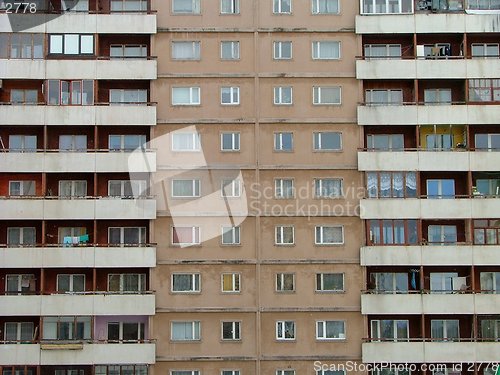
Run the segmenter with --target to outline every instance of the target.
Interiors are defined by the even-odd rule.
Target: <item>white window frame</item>
[[[173,342],[181,342],[200,341],[201,339],[201,322],[199,321],[171,321],[170,329],[171,331],[170,340]],[[173,328],[176,323],[191,324],[191,332],[192,338],[182,339],[177,339],[173,337]]]
[[[241,196],[241,181],[238,179],[222,179],[221,184],[221,197],[226,198],[237,198]],[[229,194],[226,194],[227,190],[229,190]]]
[[[119,229],[120,231],[120,243],[118,244],[112,244],[115,246],[136,245],[138,244],[133,244],[125,243],[125,229],[137,229],[138,231],[139,236],[139,240],[143,238],[144,238],[146,242],[146,227],[108,227],[108,243],[110,243],[111,236],[110,235],[110,230],[113,229]]]
[[[343,185],[343,179],[341,178],[332,178],[326,177],[328,178],[315,178],[314,181],[314,189],[315,197],[321,199],[334,199],[341,198],[344,196]],[[336,193],[338,194],[329,195],[323,194],[323,186],[327,181],[331,181],[338,182],[340,187],[338,192]],[[319,195],[318,193],[318,189],[320,193]]]
[[[56,279],[56,288],[57,292],[62,293],[80,293],[85,292],[86,288],[85,289],[86,283],[86,275],[84,274],[57,274]],[[59,289],[60,285],[60,277],[64,277],[62,276],[69,277],[69,290],[67,291],[60,291]],[[75,277],[83,277],[83,284],[84,290],[82,291],[74,291],[74,281]]]
[[[171,293],[179,294],[188,293],[186,294],[196,293],[200,293],[201,291],[201,274],[199,273],[175,273],[175,272],[171,274]],[[176,276],[188,276],[191,278],[191,282],[192,288],[188,290],[175,290],[174,287],[174,280]]]
[[[295,188],[294,179],[292,178],[288,178],[284,177],[286,178],[276,178],[274,179],[275,195],[275,199],[291,199],[295,198]],[[288,189],[285,190],[285,182],[291,182],[291,195],[288,195],[284,193],[289,191],[288,190]]]
[[[317,340],[326,341],[339,341],[346,340],[346,324],[345,320],[319,320],[321,321],[316,321],[316,338]],[[339,323],[337,322],[341,322],[343,326],[343,333],[339,333],[339,337],[327,337],[327,327],[329,323]],[[321,337],[320,334],[320,327],[321,329],[323,334]]]
[[[341,59],[341,41],[323,40],[321,41],[313,41],[311,45],[312,47],[312,59],[315,60],[337,60]],[[322,49],[322,46],[326,46],[328,44],[337,44],[338,55],[337,56],[329,57],[331,56],[323,57]]]
[[[239,226],[222,226],[221,231],[221,244],[227,246],[232,246],[241,245],[241,227]],[[225,235],[227,235],[231,237],[231,242],[225,242],[225,238],[224,240]]]
[[[36,227],[7,227],[7,245],[11,246],[11,247],[15,246],[16,247],[31,246],[35,246],[36,244]],[[24,232],[28,230],[33,230],[34,235],[35,243],[31,244],[26,243],[25,245],[24,242]],[[19,232],[19,241],[18,239],[19,244],[11,244],[9,240],[10,237],[9,232],[13,230],[18,230]]]
[[[201,12],[201,0],[172,0],[172,8],[171,10],[173,15],[183,15],[196,14],[200,14]],[[176,1],[180,1],[191,2],[191,11],[176,11],[174,5]]]
[[[294,226],[292,225],[279,225],[275,226],[275,245],[280,246],[290,246],[295,244]],[[292,232],[292,242],[288,243],[289,242],[283,242],[284,238],[285,238],[284,233],[284,232],[286,228],[291,228]],[[281,238],[281,242],[278,242],[279,238]]]
[[[64,198],[85,197],[87,196],[87,181],[85,180],[59,180],[58,183],[58,196]],[[71,187],[71,192],[69,196],[65,195],[61,195],[62,193],[62,185],[65,183],[69,183]],[[83,190],[85,190],[85,194],[83,195],[78,195],[76,194],[77,188],[77,184],[82,184],[83,186]]]
[[[239,0],[221,0],[220,5],[220,14],[223,15],[235,15],[240,14],[240,4]],[[225,6],[224,8],[223,2],[225,1],[229,3],[229,5],[230,11],[224,11]]]
[[[9,196],[36,196],[36,180],[9,180]],[[32,184],[34,191],[34,193],[30,195],[24,192],[25,190],[29,190],[30,189],[25,187],[25,185]],[[12,187],[13,184],[19,184],[19,194],[15,194],[15,195],[12,194],[13,190],[17,190]]]
[[[293,152],[294,150],[294,133],[292,132],[275,132],[274,135],[274,151],[279,152]],[[283,135],[285,135],[286,134],[290,134],[291,136],[291,148],[289,149],[284,149],[283,144]]]
[[[9,134],[9,152],[36,152],[37,150],[37,142],[38,140],[36,135],[13,134]],[[13,140],[17,140],[21,143],[19,148],[14,148],[12,144]],[[31,142],[34,142],[34,148],[30,147],[29,148]]]
[[[171,59],[177,61],[195,61],[201,59],[201,41],[193,41],[175,40],[171,42]],[[190,45],[190,56],[186,57],[176,57],[175,50],[176,46],[185,45]]]
[[[402,55],[401,44],[389,43],[379,43],[381,44],[373,43],[365,44],[363,47],[364,56],[365,60],[381,59],[394,58],[401,58]],[[382,56],[372,55],[373,48],[383,48],[386,50],[385,55]],[[391,55],[391,48],[394,47],[399,48],[399,53],[396,55]]]
[[[36,287],[36,279],[34,274],[5,274],[5,290],[6,294],[13,295],[17,294],[18,295],[27,294],[31,293],[30,289],[34,286]],[[8,291],[9,282],[9,278],[14,279],[17,284],[17,291]],[[23,286],[23,281],[28,281],[28,286]],[[28,290],[23,291],[23,288],[28,288]]]
[[[198,86],[179,86],[175,87],[172,87],[172,91],[171,94],[172,96],[171,101],[171,105],[174,106],[194,106],[201,105],[201,88]],[[185,90],[188,89],[189,91],[189,101],[187,102],[182,102],[175,99],[175,94],[176,90]]]
[[[173,246],[187,246],[200,245],[201,243],[201,228],[198,226],[172,226],[171,229],[171,242]],[[192,237],[195,241],[197,237],[198,238],[198,242],[191,242],[187,243],[180,242],[178,243],[174,242],[174,236],[175,228],[191,228],[192,232]]]
[[[342,88],[339,86],[313,86],[313,105],[341,105],[342,103]],[[322,91],[331,90],[335,90],[338,89],[339,97],[339,101],[337,102],[323,102],[322,95]]]
[[[221,151],[224,152],[236,152],[240,151],[241,145],[241,139],[240,132],[222,132],[220,133],[221,145]],[[231,138],[231,148],[227,149],[224,148],[224,137],[226,136],[230,136]]]
[[[460,338],[460,323],[459,319],[431,319],[431,338],[437,340],[441,340],[446,341],[450,340],[452,341],[461,339]],[[457,322],[457,338],[451,337],[453,338],[448,338],[448,322]],[[433,323],[437,323],[438,322],[442,322],[442,332],[441,332],[443,337],[432,337],[433,329],[432,327]]]
[[[323,272],[321,273],[317,273],[316,276],[316,292],[327,293],[340,293],[345,292],[345,274],[340,272]],[[325,289],[325,285],[324,287],[325,282],[324,280],[326,275],[341,275],[342,277],[342,289]]]
[[[240,58],[240,42],[238,41],[227,41],[225,40],[220,42],[220,52],[221,60],[239,60]],[[224,56],[224,44],[230,45],[231,54],[230,57]],[[234,0],[232,1],[236,1],[238,0]]]
[[[81,55],[94,55],[95,51],[95,39],[93,34],[85,34],[65,33],[63,34],[49,34],[49,54],[68,55],[74,56]],[[84,52],[82,49],[82,47],[84,40],[92,38],[92,51],[85,50]],[[73,43],[76,42],[76,46],[77,52],[73,52],[69,47],[69,43]]]
[[[201,191],[201,183],[200,179],[172,179],[171,182],[171,197],[174,198],[191,198],[200,197]],[[191,184],[192,194],[190,195],[174,195],[174,184],[178,182],[190,182]]]
[[[323,1],[321,0],[312,0],[311,3],[311,14],[316,15],[325,15],[340,14],[340,0],[322,0],[327,2],[330,1],[335,2],[336,4],[336,8],[337,10],[333,12],[321,12],[320,9],[320,1]]]
[[[315,245],[327,246],[344,245],[345,241],[345,239],[344,226],[340,225],[317,225],[319,226],[315,226]],[[342,237],[342,241],[340,242],[327,242],[327,243],[323,241],[324,235],[324,230],[327,228],[339,228],[341,229]],[[317,235],[317,231],[319,227],[320,229],[320,237],[318,240]]]
[[[34,336],[34,323],[32,322],[10,322],[10,321],[4,323],[4,334],[2,339],[6,341],[4,342],[9,344],[13,342],[17,343],[21,343],[30,342],[34,339],[33,334]],[[7,326],[9,325],[15,325],[16,327],[16,337],[15,339],[9,338],[7,338],[7,330],[8,332]],[[31,338],[28,340],[23,340],[21,336],[22,336],[23,327],[28,327],[31,332]],[[18,371],[16,371],[16,374],[18,374]]]
[[[221,340],[226,341],[240,341],[241,339],[241,321],[222,321],[221,324]],[[224,325],[225,325],[230,323],[231,327],[231,337],[224,337]]]
[[[241,371],[239,370],[234,370],[230,369],[226,370],[227,369],[222,369],[220,373],[220,375],[241,375]]]
[[[276,370],[276,375],[295,375],[295,370],[293,369],[280,369]]]
[[[293,57],[293,45],[292,41],[273,41],[273,59],[276,60],[291,60]],[[290,56],[284,56],[283,53],[283,48],[285,44],[289,44],[290,48]]]
[[[277,86],[273,88],[274,96],[274,105],[281,105],[288,106],[293,105],[293,87],[291,86]],[[284,92],[285,88],[287,91],[289,88],[290,92],[290,102],[285,102],[284,99]]]
[[[375,341],[388,341],[391,339],[381,337],[381,321],[391,321],[393,332],[393,341],[407,341],[409,337],[409,320],[401,319],[374,319],[376,320],[371,320],[370,325],[370,334],[371,338]],[[398,337],[398,322],[402,322],[406,323],[406,337]]]
[[[473,58],[495,59],[498,59],[500,51],[499,50],[499,44],[497,43],[472,43],[471,46],[471,54]],[[496,54],[494,55],[486,55],[485,53],[488,47],[492,47],[496,48]],[[483,49],[482,54],[478,55],[473,55],[473,51],[475,47],[480,47]]]
[[[290,1],[290,10],[288,11],[284,11],[283,8],[283,1],[287,1],[285,0],[273,0],[273,14],[292,14],[293,12],[293,7],[292,0],[288,0]]]
[[[313,132],[313,150],[316,152],[335,152],[342,151],[343,147],[343,140],[342,133],[340,132],[323,131],[319,132]],[[330,133],[338,134],[340,143],[338,149],[324,148],[322,146],[322,142],[323,134],[327,134]],[[316,146],[316,135],[318,138],[318,149]]]
[[[146,195],[147,185],[147,180],[108,180],[108,196],[113,197],[142,197]],[[111,184],[120,184],[120,195],[111,195]],[[125,195],[126,189],[127,184],[129,184],[133,195],[131,196]],[[139,194],[135,195],[135,193],[136,192]]]
[[[201,375],[200,371],[198,370],[171,370],[170,373],[170,375]]]
[[[201,135],[197,132],[173,132],[171,138],[171,143],[172,151],[177,152],[199,152],[201,149]],[[177,148],[175,140],[176,135],[177,136],[190,136],[192,137],[191,141],[194,148],[188,149]]]
[[[107,290],[113,293],[127,294],[128,293],[137,293],[141,292],[146,291],[147,284],[146,275],[145,273],[110,273],[107,277]],[[124,280],[125,276],[130,276],[134,275],[138,276],[138,282],[137,289],[131,290],[125,290],[124,288],[125,284]],[[110,291],[110,278],[113,276],[119,276],[120,280],[119,285],[119,291]]]
[[[279,293],[294,293],[296,288],[296,282],[295,273],[289,272],[278,272],[280,273],[276,273],[276,280],[275,291]],[[292,279],[292,289],[285,289],[284,287],[286,284],[286,279],[288,278],[291,277]]]
[[[234,86],[222,86],[220,90],[221,100],[221,105],[228,106],[235,105],[239,105],[240,103],[240,87]],[[224,95],[225,97],[228,93],[229,95],[229,99],[231,99],[227,102],[224,101]]]
[[[277,321],[276,322],[276,340],[281,341],[295,341],[296,339],[296,325],[295,321],[289,320],[279,320]],[[285,337],[287,336],[286,331],[287,333],[287,326],[291,326],[293,337]],[[280,333],[281,330],[281,335]]]
[[[381,106],[394,105],[403,105],[403,91],[400,89],[366,89],[365,92],[365,104],[371,106],[378,106],[383,105]],[[385,97],[383,101],[379,102],[374,100],[375,94],[379,94],[383,93]]]
[[[393,13],[394,12],[389,12],[389,1],[391,0],[386,0],[385,9],[387,10],[384,12],[377,12],[375,11],[376,7],[376,0],[367,0],[365,1],[369,1],[373,4],[372,5],[373,12],[365,12],[364,9],[364,1],[366,0],[360,0],[360,13],[364,15],[367,14],[372,14],[376,15],[380,14],[413,14],[414,12],[414,1],[412,0],[398,0],[398,11]],[[409,12],[403,12],[403,1],[407,1],[411,6],[411,8]]]
[[[225,294],[228,293],[240,293],[241,289],[241,274],[237,273],[226,272],[221,274],[221,292]],[[225,277],[230,277],[231,279],[231,289],[229,290],[225,290],[224,285],[224,281]]]

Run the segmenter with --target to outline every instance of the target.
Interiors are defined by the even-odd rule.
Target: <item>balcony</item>
[[[498,108],[494,105],[468,105],[462,104],[424,105],[415,105],[410,103],[410,105],[392,105],[386,106],[382,105],[370,106],[359,105],[357,109],[358,121],[358,125],[424,125],[475,124],[481,125],[498,123]]]
[[[0,219],[58,220],[71,219],[71,220],[82,219],[152,219],[156,217],[156,200],[151,198],[137,199],[104,198],[64,199],[38,199],[36,197],[32,199],[4,199],[2,202],[2,211],[0,211]]]
[[[16,247],[0,248],[1,267],[8,265],[9,268],[63,268],[67,267],[94,268],[145,267],[155,267],[156,263],[156,247],[152,246],[144,247],[135,246],[115,247],[104,247],[96,245],[97,246],[54,247]]]
[[[496,152],[477,152],[463,151],[461,148],[460,151],[375,151],[362,151],[358,152],[358,168],[362,171],[409,171],[413,170],[426,171],[497,171],[500,163],[500,153]]]
[[[14,152],[6,153],[0,153],[0,172],[7,173],[18,173],[23,172],[28,173],[55,172],[53,173],[68,172],[88,172],[93,173],[120,172],[133,173],[144,172],[156,172],[156,151],[146,150],[145,151],[129,152],[55,152],[21,153]]]
[[[420,218],[431,219],[457,219],[486,218],[497,217],[500,210],[500,199],[492,198],[475,198],[469,199],[465,198],[453,199],[425,199],[410,198],[406,199],[361,199],[360,206],[361,219],[388,219],[399,218],[416,219]]]
[[[0,59],[0,75],[4,79],[25,79],[25,78],[45,80],[48,79],[73,79],[77,77],[80,79],[115,79],[138,80],[149,80],[156,79],[157,73],[157,62],[153,59],[108,59],[88,60],[58,60]]]
[[[154,315],[155,311],[155,296],[152,294],[112,294],[105,292],[98,294],[65,294],[43,295],[0,295],[0,315],[5,316],[33,316],[31,315],[46,316],[107,315]]]
[[[70,106],[30,105],[0,105],[0,125],[55,125],[64,126],[68,124],[75,125],[138,125],[151,126],[156,125],[156,107],[152,105],[124,104],[117,105]]]

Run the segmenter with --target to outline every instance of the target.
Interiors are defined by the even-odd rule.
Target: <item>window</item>
[[[291,14],[292,10],[292,0],[273,0],[273,13],[276,14]]]
[[[344,273],[317,273],[316,276],[316,292],[340,292],[344,291]]]
[[[221,183],[221,196],[224,197],[229,197],[233,198],[242,196],[241,195],[241,185],[240,180],[236,180],[224,179]]]
[[[237,321],[232,321],[230,322],[222,322],[222,340],[240,340],[241,338],[241,322]]]
[[[111,12],[146,12],[148,9],[148,2],[145,0],[111,0]],[[78,3],[79,4],[81,0],[79,0]]]
[[[427,189],[427,199],[449,199],[455,197],[455,181],[452,179],[430,179],[426,181]]]
[[[312,0],[312,14],[338,14],[339,12],[339,0]]]
[[[342,137],[341,133],[337,132],[313,132],[313,146],[315,151],[338,151],[342,149]]]
[[[367,242],[371,245],[414,245],[418,243],[417,220],[397,220],[385,219],[383,220],[373,219],[368,221],[369,231],[369,237]]]
[[[83,197],[87,196],[87,181],[83,180],[82,181],[74,180],[60,180],[59,183],[59,197],[69,198],[70,197]]]
[[[293,133],[291,132],[277,132],[279,133],[274,133],[274,150],[277,151],[287,152],[288,151],[293,151]]]
[[[76,317],[72,316],[62,316],[60,317],[43,317],[43,328],[42,330],[43,334],[42,340],[91,340],[91,317],[79,316]]]
[[[452,96],[451,89],[425,89],[424,92],[424,105],[441,104],[451,104],[452,102]]]
[[[47,104],[52,105],[94,105],[94,82],[91,80],[76,80],[72,81],[64,80],[48,80],[48,97]]]
[[[108,274],[108,292],[132,293],[142,292],[146,290],[146,274]]]
[[[34,246],[36,243],[36,227],[7,227],[7,245],[12,246]]]
[[[239,87],[221,87],[221,104],[224,105],[236,105],[240,104],[239,93]]]
[[[172,134],[172,151],[200,151],[201,147],[200,140],[200,136],[197,132],[187,133],[176,132]]]
[[[36,292],[35,287],[36,289],[36,282],[35,275],[31,274],[6,274],[6,281],[5,288],[6,294],[28,294]]]
[[[240,371],[238,370],[222,370],[221,373],[221,375],[241,375]]]
[[[94,54],[94,35],[76,34],[50,34],[49,37],[49,54],[81,55],[90,55]]]
[[[121,341],[126,342],[136,342],[144,340],[145,334],[145,324],[137,322],[107,322],[107,336],[108,341],[113,342]],[[124,375],[128,372],[124,371],[126,373],[122,375]],[[129,373],[132,375],[132,372]]]
[[[295,290],[295,274],[291,273],[277,273],[276,276],[276,291],[279,292],[294,292]]]
[[[25,135],[9,135],[9,152],[36,152],[37,148],[37,136]]]
[[[200,87],[172,87],[172,105],[200,105]]]
[[[313,105],[336,105],[341,104],[341,87],[313,87]]]
[[[427,134],[426,137],[426,150],[450,150],[454,147],[453,134]]]
[[[239,245],[240,243],[240,227],[238,226],[234,226],[232,227],[223,227],[222,230],[222,244],[225,245]]]
[[[24,180],[22,181],[9,181],[9,196],[32,196],[36,195],[36,181],[32,180]]]
[[[111,104],[134,104],[147,103],[147,99],[148,93],[146,89],[109,89],[109,100]]]
[[[454,272],[430,272],[430,288],[432,293],[444,293],[446,294],[454,292],[454,282],[458,277],[458,273]]]
[[[221,59],[226,60],[236,60],[240,59],[240,42],[238,41],[222,41],[221,44]],[[238,1],[236,0],[230,0],[233,1]]]
[[[471,50],[472,57],[481,57],[498,58],[499,56],[499,44],[495,43],[487,44],[488,43],[483,44],[479,44],[473,43],[472,46],[472,52]]]
[[[489,150],[487,151],[495,150],[499,150],[500,148],[500,134],[476,134],[475,137],[475,149],[478,150]]]
[[[275,244],[278,245],[290,245],[294,244],[294,227],[292,226],[276,226],[275,229]]]
[[[200,283],[201,281],[201,277],[199,273],[194,273],[190,274],[172,274],[172,292],[191,292],[191,293],[195,292],[197,293],[201,291]]]
[[[78,245],[89,241],[89,235],[87,235],[87,229],[84,227],[58,227],[58,243],[65,246]]]
[[[200,60],[200,41],[173,41],[172,44],[172,59],[179,60]]]
[[[4,331],[4,340],[8,342],[30,342],[35,339],[34,334],[34,324],[31,322],[5,322]]]
[[[57,292],[61,293],[65,293],[84,292],[85,290],[85,274],[57,274]]]
[[[239,151],[240,149],[240,133],[236,132],[231,132],[227,133],[221,133],[221,150],[224,151]]]
[[[496,102],[500,101],[500,79],[469,79],[469,100],[473,102]]]
[[[275,179],[275,198],[280,199],[289,199],[294,198],[295,193],[294,188],[294,180],[292,179],[280,178],[279,179]]]
[[[315,226],[315,245],[338,245],[344,243],[344,235],[342,226]]]
[[[192,245],[200,245],[200,228],[195,226],[191,227],[172,227],[172,244],[175,245],[187,246]]]
[[[500,220],[473,220],[474,230],[474,244],[479,245],[496,245],[500,244]]]
[[[113,197],[123,197],[127,198],[136,197],[142,197],[146,196],[147,184],[146,180],[108,180],[108,196]]]
[[[483,293],[500,294],[500,272],[480,272],[480,284],[481,292]]]
[[[118,44],[110,44],[110,57],[115,58],[140,58],[147,57],[148,53],[148,49],[147,45]],[[122,1],[117,1],[120,2]]]
[[[370,274],[370,283],[373,287],[375,292],[380,293],[408,293],[408,273],[377,272]]]
[[[88,12],[89,10],[89,5],[88,0],[61,0],[61,8],[63,12]],[[111,4],[111,8],[113,11],[113,1]],[[62,374],[60,375],[66,375],[66,373]],[[69,375],[69,371],[68,374]]]
[[[367,134],[367,150],[379,150],[402,151],[404,148],[404,134]]]
[[[178,198],[199,197],[200,195],[200,179],[181,180],[173,179],[172,182],[172,197]]]
[[[239,293],[240,291],[240,274],[236,273],[223,273],[221,276],[222,292],[229,293]]]
[[[312,58],[316,60],[317,59],[329,60],[334,59],[340,59],[340,42],[336,41],[313,41],[312,44]]]
[[[457,241],[457,227],[454,225],[428,225],[428,240],[429,244],[438,245],[454,245]]]
[[[345,321],[316,321],[316,338],[319,340],[343,340],[346,338],[345,331]]]
[[[497,0],[470,0],[466,3],[468,4],[468,9],[481,10],[496,10],[500,9],[500,5]]]
[[[343,193],[342,188],[342,179],[336,178],[323,178],[314,180],[315,190],[315,196],[318,198],[337,198],[342,197]]]
[[[378,105],[403,105],[403,93],[401,89],[391,90],[371,89],[369,90],[365,90],[365,98],[366,104],[371,106]]]
[[[498,319],[485,319],[481,320],[481,326],[480,324],[481,334],[481,338],[484,339],[494,341],[499,341],[500,339],[500,319],[496,318]]]
[[[317,370],[316,373],[316,375],[345,375],[345,371],[343,370]],[[410,375],[408,374],[399,374],[402,375]],[[379,375],[378,373],[377,375]],[[395,373],[394,375],[396,375]]]
[[[402,54],[401,51],[401,44],[364,44],[364,55],[365,59],[372,59],[381,58],[385,59],[390,58],[400,58]]]
[[[277,321],[276,324],[276,339],[279,340],[295,340],[295,322],[293,321]]]
[[[200,340],[200,325],[201,325],[199,321],[179,321],[175,322],[171,322],[171,341],[191,341]]]
[[[274,41],[273,44],[273,58],[277,60],[286,59],[291,59],[292,57],[292,42],[290,41]]]
[[[274,87],[274,104],[277,105],[291,105],[292,103],[292,87],[288,86],[288,87],[281,86],[279,87]]]
[[[384,14],[413,13],[413,0],[362,0],[362,14]]]
[[[369,198],[416,198],[417,194],[417,189],[416,172],[367,172],[367,190]]]
[[[459,338],[459,320],[455,320],[449,319],[451,320],[431,320],[431,339],[442,339],[442,341],[448,341],[448,340],[452,341]]]
[[[200,0],[172,0],[172,12],[175,14],[200,14]]]
[[[10,92],[10,102],[13,104],[37,104],[38,102],[38,90],[34,89],[11,89]]]
[[[59,135],[59,151],[87,151],[87,135]]]
[[[371,320],[371,337],[380,341],[407,341],[409,337],[409,320]]]
[[[200,371],[198,370],[174,370],[170,372],[170,375],[200,375]]]
[[[221,14],[229,15],[234,14],[238,14],[240,13],[239,4],[239,0],[221,0],[221,11],[220,9]]]
[[[276,370],[276,375],[295,375],[295,370]]]
[[[131,245],[146,244],[146,227],[110,227],[108,230],[108,241],[110,245]]]
[[[44,34],[16,33],[2,33],[0,36],[0,58],[5,59],[44,59]]]

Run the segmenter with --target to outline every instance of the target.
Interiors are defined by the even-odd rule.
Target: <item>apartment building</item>
[[[151,58],[151,38],[156,32],[156,16],[151,13],[148,1],[108,0],[71,2],[39,2],[13,9],[6,3],[0,18],[0,330],[0,371],[2,375],[104,375],[147,374],[156,357],[151,320],[155,312],[155,298],[151,290],[151,270],[156,264],[156,249],[151,243],[152,220],[156,217],[156,203],[149,192],[150,176],[154,172],[156,157],[146,146],[156,121],[156,107],[151,104],[150,82],[156,78],[157,61]],[[134,172],[134,180],[130,179],[129,172]]]
[[[364,149],[358,153],[358,168],[365,173],[367,196],[361,203],[366,239],[361,251],[361,263],[366,272],[366,292],[361,296],[362,310],[370,337],[362,346],[363,362],[383,361],[413,364],[414,373],[423,373],[421,364],[427,364],[427,373],[459,374],[464,373],[492,374],[497,368],[487,365],[497,359],[500,321],[499,289],[500,275],[498,248],[500,229],[498,202],[500,179],[499,163],[500,133],[498,126],[500,97],[499,35],[497,25],[500,9],[498,1],[382,1],[362,0],[360,14],[356,19],[356,33],[362,38],[363,58],[358,59],[356,73],[363,85],[364,101],[358,108],[358,120],[364,131]],[[439,364],[446,368],[432,368]]]

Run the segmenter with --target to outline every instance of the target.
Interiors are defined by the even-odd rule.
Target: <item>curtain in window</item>
[[[393,172],[392,175],[392,182],[393,186],[392,197],[403,198],[404,196],[404,182],[403,173],[401,172]]]
[[[368,172],[367,175],[367,187],[368,197],[371,198],[377,198],[378,196],[378,177],[376,172]]]
[[[416,177],[416,173],[414,172],[407,172],[406,175],[406,196],[409,197],[416,197],[417,185]]]

